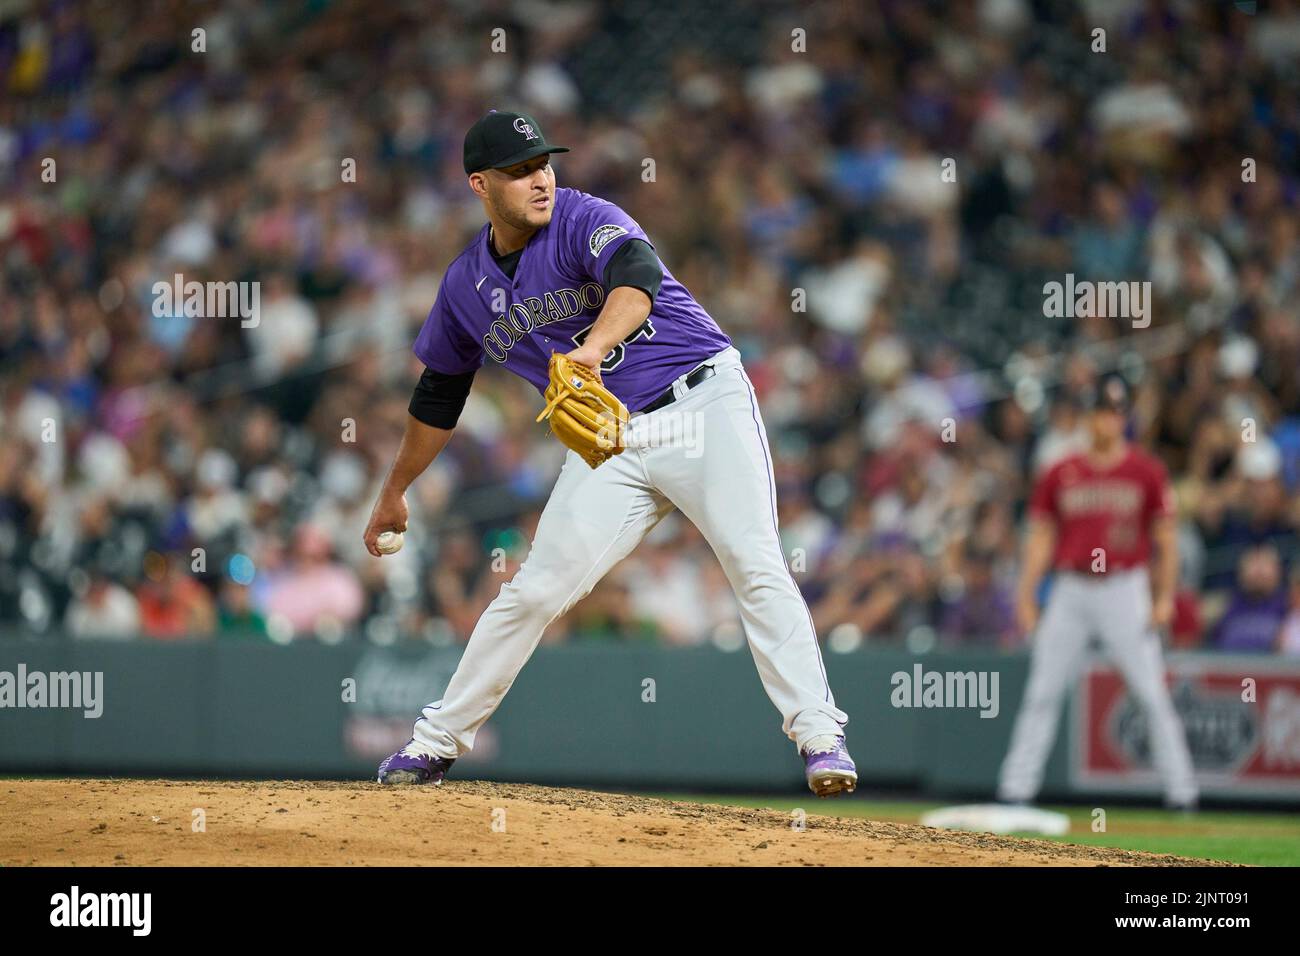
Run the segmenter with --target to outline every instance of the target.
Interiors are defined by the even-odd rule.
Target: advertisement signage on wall
[[[376,763],[410,738],[413,723],[427,704],[441,696],[454,672],[462,649],[457,647],[432,650],[418,654],[385,648],[366,648],[356,665],[356,698],[346,710],[342,728],[344,749],[348,756]],[[497,730],[489,725],[479,731],[473,751],[465,757],[465,763],[471,766],[489,764],[497,751]]]
[[[1171,656],[1166,674],[1173,701],[1186,732],[1198,782],[1206,795],[1295,798],[1300,792],[1300,662],[1290,663],[1273,658]],[[1100,660],[1084,670],[1072,710],[1070,765],[1072,786],[1082,791],[1129,791],[1135,794],[1156,795],[1162,791],[1151,753],[1146,714],[1117,671]]]

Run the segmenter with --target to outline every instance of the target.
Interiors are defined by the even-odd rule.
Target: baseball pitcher
[[[368,551],[380,557],[379,534],[405,531],[408,515],[404,492],[448,444],[478,368],[488,359],[529,380],[544,395],[539,419],[570,449],[523,564],[479,619],[442,698],[424,707],[409,742],[379,766],[378,780],[385,784],[440,783],[456,759],[472,749],[477,731],[500,704],[549,624],[575,604],[674,507],[699,527],[720,561],[739,601],[746,636],[766,692],[782,716],[782,728],[803,756],[809,787],[821,797],[855,789],[857,773],[843,741],[847,717],[834,703],[810,615],[785,561],[778,536],[772,462],[754,390],[737,351],[709,314],[661,263],[646,232],[618,206],[575,189],[559,188],[548,156],[568,149],[548,143],[538,123],[526,114],[491,111],[467,131],[463,167],[489,221],[449,267],[413,350],[426,367],[411,401],[405,434],[364,534]]]
[[[1061,704],[1091,637],[1099,638],[1147,714],[1152,747],[1170,807],[1194,808],[1198,795],[1184,733],[1166,686],[1159,634],[1172,620],[1177,571],[1173,492],[1160,461],[1124,440],[1129,401],[1127,386],[1120,376],[1105,376],[1090,401],[1088,450],[1058,462],[1036,482],[1029,505],[1029,526],[1018,596],[1018,614],[1025,633],[1036,632],[1028,684],[1000,776],[998,798],[1008,803],[1033,801],[1041,784],[1043,766],[1055,736]],[[1056,572],[1042,621],[1038,622],[1037,589],[1050,564]],[[1157,550],[1153,584],[1147,568],[1153,540]]]

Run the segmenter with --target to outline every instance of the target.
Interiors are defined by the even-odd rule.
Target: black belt
[[[687,390],[695,387],[715,374],[715,370],[712,365],[707,364],[700,366],[687,375],[684,383]],[[641,409],[640,413],[649,413],[671,404],[676,398],[673,387],[670,385],[660,396]]]

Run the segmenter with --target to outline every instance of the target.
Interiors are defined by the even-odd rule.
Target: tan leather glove
[[[594,371],[570,360],[560,353],[552,353],[549,365],[550,382],[544,394],[547,404],[535,421],[549,420],[552,433],[564,444],[578,453],[593,469],[624,450],[625,432],[629,414],[624,404],[601,383]]]

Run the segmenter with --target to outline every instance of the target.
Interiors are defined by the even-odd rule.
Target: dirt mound
[[[1183,865],[1194,862],[1178,857],[937,830],[919,826],[808,814],[802,830],[792,813],[525,785],[450,780],[442,787],[386,789],[373,782],[199,782],[65,779],[0,781],[0,865],[780,865]],[[833,806],[810,797],[808,811],[833,812]]]

